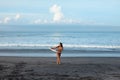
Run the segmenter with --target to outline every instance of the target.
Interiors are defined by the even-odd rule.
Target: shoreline
[[[61,57],[61,61],[64,63],[76,64],[87,63],[85,64],[91,63],[93,63],[102,64],[100,63],[105,64],[112,64],[110,63],[115,64],[120,64],[120,57]],[[12,62],[20,62],[20,61],[28,63],[30,62],[29,61],[37,62],[56,62],[56,57],[23,57],[9,56],[0,56],[0,63],[1,61]],[[48,64],[50,63],[45,63]],[[29,63],[33,63],[31,62]]]
[[[120,80],[120,58],[116,58],[112,57],[108,58],[109,57],[104,58],[98,57],[62,57],[61,60],[62,64],[58,65],[56,63],[56,58],[54,57],[0,57],[0,80],[36,80]]]

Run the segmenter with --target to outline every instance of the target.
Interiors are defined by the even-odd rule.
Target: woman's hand
[[[51,49],[55,49],[59,47],[60,46],[55,46],[57,47],[51,47]]]
[[[51,49],[56,49],[52,47],[51,47]]]

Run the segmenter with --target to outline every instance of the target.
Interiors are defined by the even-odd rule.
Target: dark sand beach
[[[82,57],[76,58],[70,58],[72,57],[66,58],[62,58],[62,64],[58,65],[56,63],[56,58],[48,57],[44,58],[33,57],[35,58],[29,57],[0,57],[0,80],[120,80],[120,58],[85,58],[80,58]]]

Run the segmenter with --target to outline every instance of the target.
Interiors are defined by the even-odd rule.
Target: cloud
[[[76,23],[78,24],[82,22],[80,20],[70,19],[64,19],[62,22],[67,24]]]
[[[63,14],[61,10],[61,7],[55,4],[54,5],[49,8],[51,9],[49,9],[52,14],[53,12],[53,20],[54,22],[58,22],[62,20],[63,16]]]
[[[39,24],[43,21],[40,19],[38,19],[34,21],[35,24]]]
[[[15,24],[18,19],[20,19],[21,15],[19,14],[15,14],[13,15],[5,16],[4,18],[0,20],[0,24],[10,24],[8,23],[12,24],[10,23]]]
[[[49,10],[52,14],[53,12],[53,15],[52,20],[44,19],[39,19],[39,18],[33,21],[32,23],[37,24],[55,24],[53,23],[57,24],[55,23],[60,24],[58,23],[62,24],[60,23],[67,24],[76,23],[80,23],[80,20],[68,19],[67,17],[67,20],[64,16],[62,11],[61,10],[61,6],[60,6],[56,4],[52,5],[49,9]]]
[[[49,21],[45,19],[43,22],[44,23],[51,23]]]
[[[20,14],[16,14],[14,18],[16,20],[17,20],[22,16]]]
[[[2,23],[1,19],[0,21],[0,25]]]
[[[3,21],[4,23],[8,23],[11,19],[12,18],[6,17],[5,17]]]
[[[51,22],[46,19],[42,20],[41,19],[37,19],[33,22],[36,24],[47,24]]]
[[[71,23],[69,24],[74,23],[80,23],[80,20],[68,19],[65,18],[63,12],[61,10],[61,6],[60,6],[56,4],[55,4],[51,6],[49,10],[52,14],[53,12],[53,20],[50,22],[48,23],[56,23],[56,22],[68,24]]]

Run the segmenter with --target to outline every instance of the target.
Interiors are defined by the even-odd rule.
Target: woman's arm
[[[53,47],[50,49],[55,49],[59,47],[60,46],[55,46],[57,47]]]

